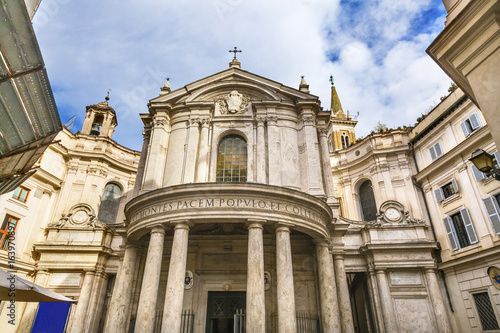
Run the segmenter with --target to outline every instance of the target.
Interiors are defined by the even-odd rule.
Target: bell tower
[[[356,140],[355,135],[355,127],[358,122],[351,118],[348,110],[346,115],[342,107],[336,88],[334,84],[333,76],[330,76],[331,88],[331,97],[330,120],[331,134],[329,138],[329,147],[331,152],[349,147]]]
[[[107,137],[111,139],[115,129],[117,125],[117,121],[115,111],[108,103],[109,99],[109,92],[107,97],[106,95],[105,101],[92,105],[86,107],[86,116],[81,133],[84,134],[94,136]]]

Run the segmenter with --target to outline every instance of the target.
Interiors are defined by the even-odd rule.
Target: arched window
[[[216,182],[247,182],[247,145],[245,139],[237,135],[228,135],[221,140],[218,148],[217,167]]]
[[[367,221],[371,221],[376,220],[377,210],[373,189],[371,180],[365,180],[361,185],[359,189],[359,195],[362,213],[363,215],[363,220]]]
[[[350,143],[349,136],[344,132],[342,132],[341,137],[341,141],[342,149],[348,148]]]
[[[90,135],[99,136],[100,134],[102,124],[104,119],[102,115],[98,115],[100,116],[96,116],[94,120],[91,128]]]
[[[108,183],[105,187],[104,192],[101,198],[98,216],[98,218],[101,222],[108,223],[115,223],[116,215],[117,217],[118,208],[122,192],[121,188],[117,185],[113,183]]]

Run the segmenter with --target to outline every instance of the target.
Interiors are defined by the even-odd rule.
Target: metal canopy
[[[13,177],[17,177],[28,172],[36,162],[46,148],[62,128],[61,123],[43,61],[25,4],[23,0],[0,0],[0,21],[2,25],[0,32],[0,182]]]

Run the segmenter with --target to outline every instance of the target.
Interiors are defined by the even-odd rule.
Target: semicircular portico
[[[161,225],[168,226],[180,221],[188,221],[193,224],[214,223],[240,223],[252,220],[260,220],[267,224],[283,223],[314,238],[324,239],[329,236],[328,226],[331,222],[332,216],[330,208],[321,200],[305,193],[280,187],[261,184],[245,183],[198,183],[196,184],[185,184],[167,187],[149,192],[137,197],[127,204],[125,209],[127,221],[127,235],[129,239],[136,239],[155,226]]]

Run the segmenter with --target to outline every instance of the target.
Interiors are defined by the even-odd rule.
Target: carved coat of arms
[[[230,114],[245,113],[247,110],[248,103],[249,101],[249,97],[241,94],[235,90],[229,93],[228,95],[219,97],[215,100],[219,105],[221,115],[226,113]]]

